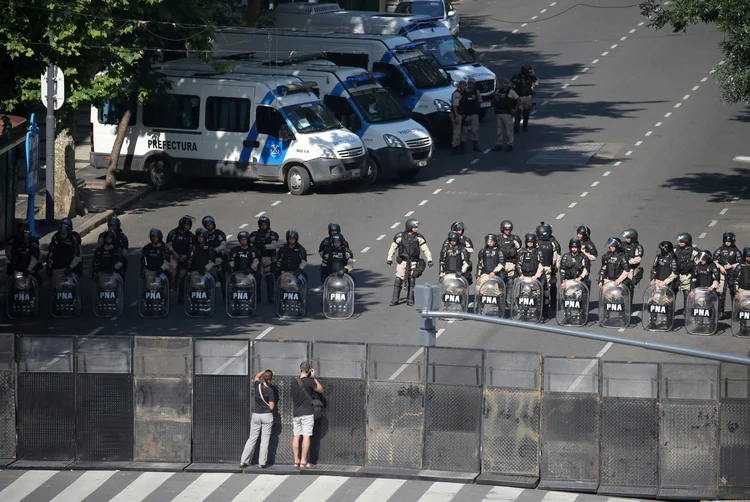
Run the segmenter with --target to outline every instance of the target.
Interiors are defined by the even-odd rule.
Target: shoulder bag
[[[306,392],[305,388],[302,384],[301,379],[298,377],[296,380],[304,395],[310,400],[312,405],[313,411],[314,420],[319,420],[325,416],[325,406],[320,399],[316,399],[311,396]]]

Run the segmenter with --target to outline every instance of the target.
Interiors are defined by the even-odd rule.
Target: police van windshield
[[[444,5],[442,1],[423,1],[403,2],[403,1],[397,5],[395,12],[400,13],[419,15],[423,15],[433,17],[444,17]]]
[[[314,102],[288,106],[281,109],[291,122],[294,128],[297,132],[302,134],[320,132],[341,128],[342,126],[332,113],[319,102]]]
[[[390,92],[382,88],[377,88],[368,90],[350,92],[354,103],[363,115],[368,123],[384,123],[404,120],[409,118],[409,114],[405,108],[396,100]]]
[[[408,60],[402,63],[403,68],[418,89],[429,89],[447,86],[448,82],[446,78],[432,62],[429,58],[419,58]]]
[[[464,64],[471,64],[475,62],[475,59],[457,37],[453,36],[445,36],[426,39],[421,39],[420,42],[426,42],[422,49],[423,52],[428,55],[433,55],[442,67],[449,67]]]

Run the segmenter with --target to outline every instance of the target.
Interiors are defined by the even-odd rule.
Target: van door
[[[157,151],[163,151],[171,158],[173,163],[172,167],[177,174],[199,176],[206,175],[213,176],[213,169],[207,169],[203,162],[207,156],[202,150],[203,142],[203,133],[200,121],[201,98],[196,91],[189,94],[169,94],[155,99],[142,105],[142,114],[144,134],[138,136],[138,150],[150,152]],[[142,142],[146,143],[145,148],[142,147]]]
[[[252,151],[251,161],[259,179],[279,181],[283,181],[282,166],[292,140],[288,138],[282,139],[285,131],[291,132],[282,114],[275,107],[261,105],[256,107],[256,116],[257,140],[260,146]]]
[[[216,174],[220,176],[248,176],[246,172],[252,168],[251,163],[241,162],[243,150],[254,143],[251,137],[251,124],[252,103],[254,96],[254,87],[246,88],[220,86],[206,86],[207,94],[206,100],[204,125],[206,130],[204,141],[204,152],[215,157]]]

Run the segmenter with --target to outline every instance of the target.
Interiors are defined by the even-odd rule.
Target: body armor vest
[[[482,266],[480,272],[482,274],[488,274],[494,271],[500,264],[504,262],[504,255],[503,251],[497,247],[485,247],[480,253],[479,259]]]

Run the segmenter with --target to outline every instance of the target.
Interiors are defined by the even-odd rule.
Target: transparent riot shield
[[[32,275],[24,276],[22,272],[18,271],[13,273],[8,279],[6,289],[6,308],[8,317],[12,319],[20,319],[35,318],[38,314],[38,305],[39,301],[38,292],[38,284],[36,278]]]
[[[100,272],[96,275],[94,287],[93,300],[93,311],[95,316],[100,317],[115,317],[121,315],[124,310],[124,290],[123,281],[120,274]]]
[[[612,281],[607,283],[600,289],[599,318],[599,326],[607,328],[624,328],[630,325],[630,314],[631,302],[630,291],[628,287],[622,284],[618,286]]]
[[[674,323],[675,301],[675,293],[671,287],[665,286],[652,285],[644,292],[642,314],[642,324],[645,330],[650,331],[672,331]]]
[[[66,274],[64,269],[54,270],[51,280],[51,295],[50,312],[53,317],[71,317],[79,315],[81,310],[81,305],[80,282],[78,276],[74,273]]]
[[[139,294],[138,309],[141,316],[147,318],[163,318],[168,314],[170,305],[170,292],[169,281],[165,274],[151,271],[145,271],[139,282]]]
[[[337,274],[331,274],[326,278],[323,288],[323,309],[325,317],[329,319],[348,319],[352,317],[354,313],[354,308],[355,294],[354,290],[355,286],[353,279],[347,274],[340,276]]]
[[[227,315],[232,318],[248,318],[254,316],[257,308],[256,281],[254,276],[236,272],[231,274],[227,282],[225,298],[226,310]]]
[[[447,312],[468,312],[468,307],[469,288],[468,281],[463,277],[458,277],[454,274],[447,274],[440,280],[440,310]]]
[[[743,290],[738,292],[739,298],[735,298],[733,301],[732,324],[731,328],[734,336],[741,337],[746,337],[750,336],[750,290]]]
[[[215,308],[216,288],[216,279],[211,273],[207,272],[201,274],[195,270],[187,275],[185,290],[185,314],[189,317],[209,317],[213,316]]]
[[[695,288],[689,293],[685,310],[685,329],[689,334],[706,336],[714,334],[718,328],[718,295],[714,292],[706,288]]]
[[[475,312],[480,315],[499,317],[504,317],[506,308],[506,290],[505,283],[497,277],[490,278],[482,275],[482,279],[477,282],[477,286],[475,292]]]
[[[277,296],[276,301],[276,312],[278,317],[296,319],[304,317],[306,313],[307,287],[307,281],[304,275],[297,275],[291,272],[283,272],[277,281],[277,285],[276,292]]]
[[[542,318],[543,306],[544,299],[543,290],[540,281],[526,278],[516,279],[513,291],[513,301],[511,309],[511,319],[529,322],[540,322]]]
[[[556,316],[558,324],[562,326],[584,326],[588,321],[590,292],[586,283],[573,280],[564,280],[561,284],[557,294],[557,312]]]

